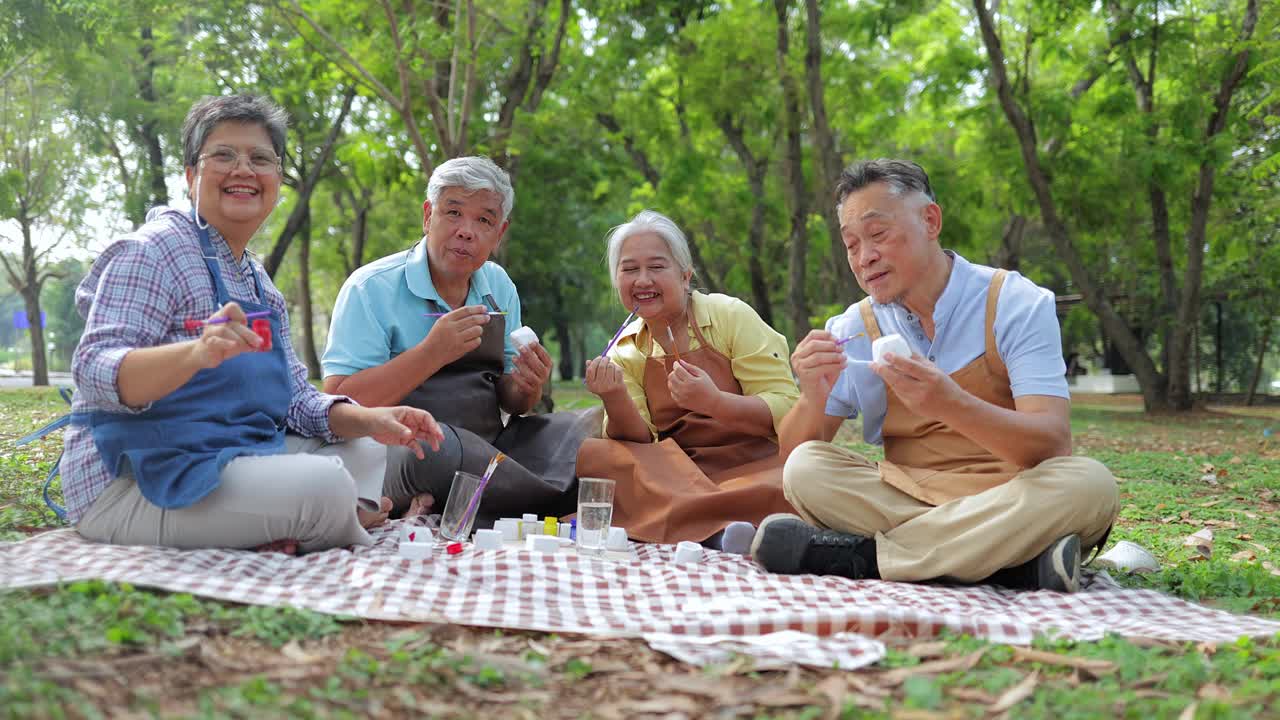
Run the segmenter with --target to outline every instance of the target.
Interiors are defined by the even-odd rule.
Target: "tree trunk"
[[[762,263],[764,254],[765,210],[765,178],[768,163],[767,158],[756,158],[746,143],[744,131],[725,114],[716,117],[717,123],[747,171],[749,184],[755,203],[753,207],[748,239],[749,249],[748,267],[753,305],[766,324],[773,325],[773,318],[767,283]]]
[[[368,218],[370,211],[370,203],[366,200],[357,208],[353,232],[353,244],[351,252],[351,267],[353,271],[363,265],[363,257],[367,238]]]
[[[47,359],[44,336],[44,330],[41,315],[39,289],[34,277],[29,277],[29,282],[21,293],[29,325],[29,336],[31,344],[31,356],[33,376],[32,386],[49,386]]]
[[[350,110],[357,90],[353,83],[346,90],[342,107],[333,123],[325,140],[311,166],[310,172],[306,172],[307,159],[302,157],[298,159],[301,174],[299,186],[297,187],[298,197],[285,226],[280,233],[271,251],[263,263],[265,271],[273,278],[285,255],[294,236],[298,233],[304,222],[309,222],[309,203],[311,196],[323,175],[342,129],[342,124]]]
[[[793,340],[798,342],[810,329],[811,322],[806,290],[807,251],[808,247],[807,224],[809,200],[803,169],[803,151],[801,143],[800,102],[799,90],[788,66],[789,44],[788,16],[789,0],[773,0],[777,22],[776,63],[784,99],[786,150],[784,157],[784,175],[787,179],[790,210],[788,305]]]
[[[1257,358],[1245,401],[1246,406],[1252,406],[1255,400],[1258,386],[1260,382],[1265,358],[1270,345],[1275,317],[1273,313],[1268,318],[1264,332],[1258,348]]]
[[[1008,220],[1002,233],[1000,247],[991,259],[993,266],[1013,271],[1020,271],[1021,252],[1028,224],[1027,218],[1015,212]]]
[[[819,174],[820,188],[815,197],[828,230],[830,249],[829,263],[832,279],[832,299],[840,299],[849,303],[856,301],[861,295],[856,279],[849,265],[836,211],[833,193],[843,165],[826,112],[822,77],[821,14],[819,0],[805,0],[807,14],[806,33],[807,45],[805,59],[806,81],[813,120],[812,131],[816,155],[815,167]]]
[[[1190,409],[1192,405],[1189,384],[1189,362],[1190,326],[1199,315],[1207,224],[1213,196],[1216,170],[1209,155],[1200,163],[1197,181],[1190,200],[1191,213],[1184,241],[1186,263],[1183,276],[1182,293],[1169,338],[1165,339],[1171,348],[1168,370],[1170,403],[1178,409]],[[1225,130],[1233,95],[1248,68],[1252,45],[1251,40],[1259,16],[1258,0],[1249,0],[1241,28],[1240,44],[1244,49],[1238,52],[1222,78],[1213,102],[1214,108],[1203,135],[1203,144],[1207,147],[1213,145],[1217,135]]]
[[[150,180],[150,196],[152,207],[168,204],[168,194],[165,178],[164,159],[157,127],[158,123],[152,116],[156,111],[157,100],[153,83],[155,60],[153,56],[152,31],[151,26],[145,26],[140,30],[142,42],[139,49],[142,62],[137,78],[139,89],[139,97],[145,104],[144,119],[135,130],[139,142],[146,151],[148,164],[147,175]]]
[[[299,235],[299,301],[304,361],[308,369],[308,377],[314,381],[322,378],[322,367],[316,350],[313,309],[310,279],[310,261],[311,225],[310,214],[308,210]]]
[[[1049,176],[1040,159],[1034,126],[1014,98],[1006,70],[1003,49],[985,0],[974,0],[974,5],[992,71],[991,78],[1000,106],[1017,137],[1029,183],[1037,200],[1046,231],[1056,251],[1091,311],[1099,318],[1106,334],[1135,374],[1141,388],[1145,407],[1148,411],[1166,408],[1168,398],[1165,378],[1160,374],[1140,341],[1112,304],[1101,285],[1095,279],[1075,246],[1069,230],[1059,215],[1051,192]]]

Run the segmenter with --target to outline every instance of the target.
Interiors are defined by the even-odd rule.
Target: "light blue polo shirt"
[[[411,249],[385,257],[357,269],[344,283],[338,295],[322,360],[323,374],[347,376],[383,364],[421,342],[427,335],[438,318],[424,317],[425,313],[452,310],[432,284],[425,238]],[[486,305],[485,296],[491,294],[499,309],[508,313],[505,317],[507,334],[521,326],[521,309],[516,287],[502,267],[489,260],[472,275],[465,305]],[[516,347],[509,337],[504,337],[505,373],[513,371]]]
[[[998,297],[994,328],[997,350],[1008,370],[1013,397],[1040,395],[1070,398],[1053,293],[1015,272],[1008,272]],[[985,353],[986,298],[995,268],[973,264],[948,249],[954,261],[949,281],[934,309],[934,339],[930,342],[919,319],[902,304],[871,304],[882,335],[899,333],[917,354],[929,359],[947,374],[955,373]],[[849,365],[838,378],[825,406],[826,415],[853,418],[862,412],[864,440],[869,443],[880,444],[887,405],[885,383],[866,365]],[[840,339],[865,332],[865,326],[856,304],[826,322],[826,329]],[[871,360],[871,339],[865,335],[845,343],[845,353],[856,360]]]

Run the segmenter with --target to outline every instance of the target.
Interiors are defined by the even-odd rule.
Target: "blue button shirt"
[[[322,361],[323,374],[346,376],[383,364],[416,345],[426,337],[437,318],[424,317],[424,313],[454,309],[440,295],[432,283],[425,239],[411,249],[378,260],[356,270],[345,282],[338,296]],[[500,310],[505,312],[507,334],[522,325],[519,297],[515,286],[503,268],[490,260],[472,275],[465,305],[485,305],[484,296],[492,295]],[[505,373],[513,371],[516,348],[508,336],[504,341]],[[439,307],[432,307],[428,300],[438,303]]]
[[[1053,293],[1015,272],[1009,272],[998,296],[994,327],[997,350],[1009,373],[1013,397],[1040,395],[1070,398]],[[956,372],[984,354],[985,346],[986,297],[995,268],[973,264],[951,251],[946,252],[955,259],[948,282],[934,309],[934,338],[930,341],[919,318],[901,304],[871,304],[882,335],[900,334],[916,353],[928,359],[949,375]],[[826,415],[853,418],[861,412],[865,442],[881,444],[884,418],[887,411],[886,385],[867,365],[849,365],[836,381],[825,408]],[[866,332],[864,324],[856,304],[826,322],[826,329],[840,339]],[[871,360],[871,338],[865,335],[845,343],[844,350],[852,359]]]

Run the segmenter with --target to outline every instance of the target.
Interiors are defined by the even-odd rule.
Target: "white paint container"
[[[913,355],[910,347],[905,339],[900,335],[895,333],[878,338],[872,344],[872,350],[873,362],[880,363],[884,361],[884,356],[889,353],[905,358],[909,358]]]

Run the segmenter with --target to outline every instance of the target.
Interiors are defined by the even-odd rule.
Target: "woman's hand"
[[[347,438],[369,437],[382,444],[410,447],[420,460],[426,455],[418,442],[425,442],[434,450],[438,450],[443,438],[442,431],[430,413],[417,408],[402,406],[370,408],[344,402],[331,405],[329,417],[330,430],[337,436]]]
[[[200,337],[194,342],[192,349],[197,366],[202,369],[214,368],[231,358],[245,352],[253,352],[261,348],[262,340],[250,328],[244,312],[236,302],[228,302],[206,321]],[[218,318],[226,318],[225,322],[212,324],[208,322]]]
[[[596,357],[587,362],[585,373],[587,390],[603,399],[607,396],[613,396],[626,392],[622,369],[606,357]]]
[[[713,417],[718,406],[721,392],[707,373],[696,366],[678,359],[667,379],[668,388],[674,400],[680,407]]]

